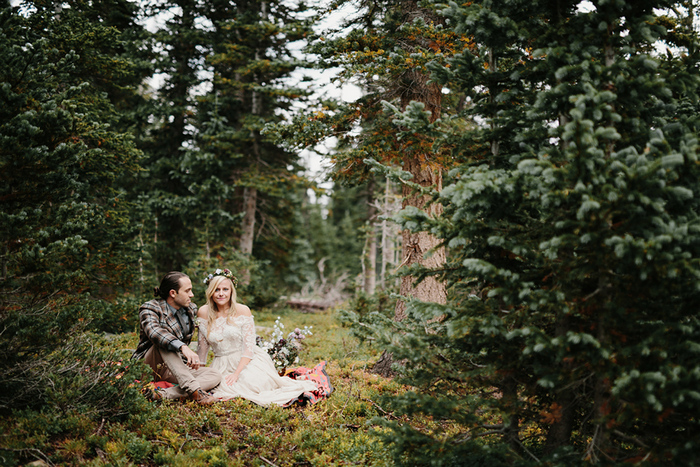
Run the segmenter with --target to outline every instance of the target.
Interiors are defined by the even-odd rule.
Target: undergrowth
[[[161,465],[191,467],[200,466],[312,466],[358,465],[375,466],[391,465],[391,456],[374,431],[383,431],[377,417],[392,418],[379,402],[381,395],[404,393],[407,389],[390,380],[371,374],[369,368],[382,351],[368,343],[362,343],[337,321],[335,311],[305,315],[288,309],[256,311],[255,318],[261,334],[272,328],[278,315],[287,328],[311,326],[313,334],[306,339],[300,354],[300,365],[313,366],[321,360],[328,361],[326,369],[335,390],[329,398],[312,406],[287,409],[276,407],[265,408],[244,400],[234,400],[203,407],[191,402],[167,401],[152,403],[141,400],[132,405],[132,412],[125,417],[98,417],[81,409],[68,406],[46,407],[40,411],[16,411],[0,420],[0,465],[22,465],[39,459],[46,465]],[[108,343],[127,356],[137,343],[137,332],[130,332],[111,337]],[[409,423],[429,430],[432,421],[415,418]]]

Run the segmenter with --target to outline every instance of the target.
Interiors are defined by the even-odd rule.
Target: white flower
[[[216,269],[215,273],[217,274],[221,274],[222,272],[222,270],[220,269]]]

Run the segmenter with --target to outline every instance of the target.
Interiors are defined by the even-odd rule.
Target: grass
[[[335,319],[333,311],[313,314],[303,314],[288,309],[256,311],[255,316],[257,326],[271,329],[277,316],[281,317],[286,330],[307,326],[312,327],[313,335],[307,337],[300,355],[300,365],[313,366],[322,360],[329,362],[326,368],[335,390],[331,397],[310,407],[285,409],[274,407],[265,408],[239,399],[202,407],[193,402],[166,401],[148,404],[147,409],[123,421],[95,420],[74,413],[59,417],[38,413],[28,413],[0,421],[0,429],[3,433],[0,454],[0,465],[20,465],[34,459],[41,459],[57,465],[115,465],[119,466],[158,465],[191,467],[202,466],[339,466],[347,465],[391,466],[389,453],[372,431],[380,428],[373,425],[373,417],[386,415],[377,402],[379,395],[401,393],[405,388],[394,382],[369,373],[368,368],[378,357],[381,349],[361,343]],[[113,341],[124,349],[133,348],[137,340],[136,333],[125,333]]]

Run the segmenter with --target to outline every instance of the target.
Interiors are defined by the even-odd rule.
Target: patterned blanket
[[[296,380],[308,380],[312,381],[317,385],[317,390],[306,392],[284,405],[284,407],[290,407],[296,404],[301,405],[310,405],[315,403],[330,396],[334,389],[331,384],[325,369],[327,362],[323,361],[311,369],[304,367],[299,367],[287,370],[284,375]]]

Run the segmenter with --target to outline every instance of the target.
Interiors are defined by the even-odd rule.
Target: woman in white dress
[[[198,310],[199,331],[198,352],[199,361],[206,362],[209,349],[213,351],[214,357],[211,367],[219,371],[223,377],[221,384],[211,391],[214,396],[222,400],[242,397],[260,405],[276,404],[284,407],[302,395],[319,389],[316,383],[279,376],[270,356],[266,351],[256,345],[256,336],[254,319],[248,306],[236,303],[235,278],[229,269],[219,270],[215,273],[209,275],[205,281],[208,285],[206,293],[207,303]]]

